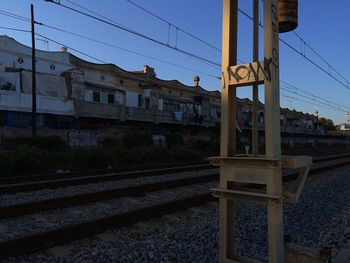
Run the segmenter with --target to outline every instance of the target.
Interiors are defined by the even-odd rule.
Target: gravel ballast
[[[48,256],[45,251],[15,258],[9,258],[4,262],[199,262],[217,262],[218,256],[218,202],[214,202],[207,205],[200,206],[170,215],[138,223],[132,226],[114,229],[103,233],[109,237],[106,241],[95,238],[86,238],[61,245],[68,253],[60,257]],[[298,204],[285,204],[284,211],[285,233],[290,235],[292,243],[300,245],[319,249],[325,246],[331,245],[335,248],[341,245],[350,234],[350,167],[346,167],[327,172],[310,177],[307,181],[300,200]],[[267,261],[266,234],[266,206],[251,203],[239,202],[238,207],[236,224],[237,234],[235,238],[238,244],[235,249],[239,254]]]
[[[163,175],[144,177],[137,178],[133,179],[124,179],[118,180],[99,183],[65,187],[54,189],[49,189],[37,191],[11,194],[0,195],[0,206],[14,205],[42,200],[57,198],[81,194],[101,191],[121,188],[143,184],[157,182],[162,182],[168,180],[172,180],[184,178],[214,174],[217,174],[219,170],[217,169],[209,169],[211,170],[194,171]]]

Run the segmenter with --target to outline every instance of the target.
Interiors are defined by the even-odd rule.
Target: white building
[[[219,123],[220,101],[220,91],[207,91],[199,86],[199,77],[195,78],[194,86],[187,86],[175,80],[168,81],[157,78],[154,69],[146,65],[142,71],[126,71],[113,64],[97,64],[86,61],[75,56],[64,50],[60,52],[53,52],[36,50],[37,106],[37,112],[38,126],[70,128],[75,127],[95,127],[103,125],[113,125],[122,122],[139,122],[159,124],[195,125],[211,127]],[[27,127],[31,126],[32,88],[32,68],[31,47],[23,45],[8,36],[0,36],[0,126],[19,127]]]
[[[31,115],[25,113],[31,113],[32,99],[31,93],[32,89],[32,74],[31,70],[32,66],[31,52],[31,48],[21,44],[8,36],[0,36],[0,123],[6,121],[7,125],[12,126],[27,126],[31,121]],[[74,68],[69,62],[69,54],[66,52],[49,52],[37,50],[36,55],[37,85],[37,101],[38,125],[44,125],[44,120],[43,116],[47,115],[54,114],[57,122],[57,116],[74,115],[73,102],[68,96],[66,82],[65,78],[60,75],[64,72]]]

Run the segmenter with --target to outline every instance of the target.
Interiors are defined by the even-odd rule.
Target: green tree
[[[319,120],[320,122],[324,127],[326,131],[332,131],[336,129],[334,124],[332,120],[330,119],[324,118],[320,118]]]

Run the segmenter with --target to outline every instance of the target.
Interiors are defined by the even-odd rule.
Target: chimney
[[[63,46],[62,46],[60,50],[62,52],[67,52],[67,47]]]
[[[197,87],[199,86],[200,78],[197,74],[194,78],[194,86]]]
[[[143,72],[143,73],[147,73],[155,77],[156,75],[154,68],[151,67],[147,65],[144,65]]]

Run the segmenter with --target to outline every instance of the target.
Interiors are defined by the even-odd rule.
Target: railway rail
[[[50,247],[60,243],[77,239],[93,235],[111,228],[130,224],[184,209],[209,202],[214,200],[210,193],[206,193],[169,202],[165,202],[157,205],[151,205],[126,212],[107,216],[97,219],[82,223],[71,225],[56,229],[28,235],[1,242],[0,243],[0,258],[5,258],[9,256],[14,256]],[[185,178],[155,183],[146,184],[113,190],[92,193],[47,200],[4,207],[0,207],[0,217],[4,218],[33,213],[81,204],[94,202],[131,195],[141,195],[152,191],[156,191],[218,180],[218,174],[211,175]],[[350,158],[348,154],[344,153],[337,155],[328,155],[314,158],[314,164],[310,170],[310,174],[314,174],[350,164]],[[284,176],[284,180],[289,181],[293,176],[293,172]]]
[[[167,164],[163,164],[150,166],[146,166],[126,167],[107,169],[99,169],[76,171],[72,171],[60,173],[53,173],[30,175],[10,176],[0,177],[0,185],[9,184],[17,184],[29,182],[45,181],[67,179],[77,178],[81,177],[85,177],[110,174],[122,173],[122,174],[138,172],[143,171],[159,170],[163,169],[174,168],[188,167],[198,165],[205,165],[209,163],[206,161],[200,161],[196,162],[175,163]],[[324,151],[310,151],[306,152],[303,152],[291,154],[294,155],[306,155],[315,157],[324,155]],[[341,151],[328,151],[326,155],[337,154],[341,154]],[[349,151],[345,151],[342,153],[349,153]]]
[[[111,172],[107,174],[100,174],[96,175],[92,173],[84,174],[79,174],[79,176],[69,175],[65,175],[56,179],[49,178],[49,181],[46,177],[39,181],[37,175],[32,182],[31,177],[25,178],[12,178],[0,180],[0,193],[5,194],[10,194],[20,192],[27,192],[36,191],[44,189],[53,189],[61,187],[74,186],[78,185],[104,182],[124,179],[128,179],[174,173],[177,173],[189,171],[197,171],[210,169],[214,169],[216,168],[207,163],[203,164],[188,165],[165,168],[150,169],[141,171],[137,170],[136,171],[115,173]],[[324,156],[318,156],[313,157],[313,162],[315,163],[323,161],[327,161],[342,158],[350,157],[350,153],[342,153],[340,154],[332,154]],[[6,182],[6,185],[1,185],[4,181]],[[26,179],[24,181],[20,179]]]

